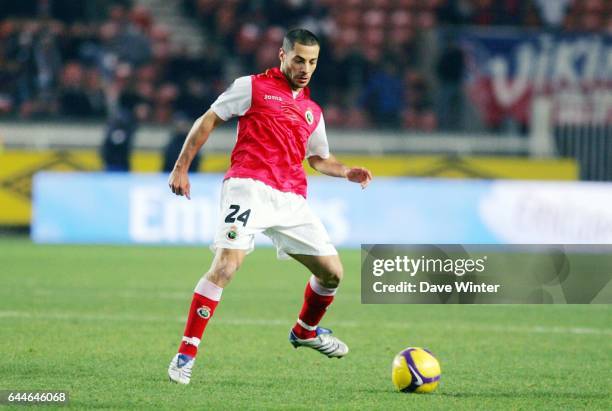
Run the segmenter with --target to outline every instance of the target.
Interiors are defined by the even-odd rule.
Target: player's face
[[[286,51],[281,48],[279,54],[281,62],[281,71],[284,73],[294,90],[306,87],[310,81],[312,75],[316,68],[320,49],[318,45],[304,45],[299,43],[295,43],[292,51]]]

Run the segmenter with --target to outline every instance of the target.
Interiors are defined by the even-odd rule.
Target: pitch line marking
[[[26,318],[37,319],[98,321],[102,320],[111,321],[168,322],[177,322],[184,323],[186,318],[181,316],[177,317],[169,317],[133,314],[77,314],[69,312],[51,312],[37,313],[25,311],[5,310],[0,310],[0,319],[9,318]],[[578,327],[546,326],[486,326],[462,323],[445,326],[445,330],[477,330],[487,332],[508,332],[554,334],[593,335],[599,335],[612,336],[612,329],[595,328],[576,326]],[[293,320],[243,318],[239,319],[223,318],[217,318],[214,323],[222,325],[259,326],[289,326]],[[328,322],[332,326],[350,328],[367,327],[375,324],[341,320]],[[386,322],[381,324],[376,323],[386,328],[420,328],[424,327],[413,323]]]

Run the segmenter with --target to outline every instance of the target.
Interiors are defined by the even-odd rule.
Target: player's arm
[[[188,134],[178,158],[169,177],[168,184],[174,194],[179,195],[185,195],[189,200],[190,196],[190,185],[188,175],[189,168],[193,160],[198,152],[208,139],[212,131],[219,125],[224,122],[212,109],[210,109],[196,120]]]
[[[330,153],[328,144],[323,115],[321,114],[318,124],[308,140],[306,153],[309,164],[312,168],[324,174],[331,176],[345,178],[352,182],[358,183],[365,189],[372,179],[372,174],[368,169],[361,167],[348,167],[338,160]]]
[[[324,174],[335,177],[345,178],[352,182],[359,183],[364,190],[372,179],[372,174],[368,169],[361,167],[348,167],[338,160],[333,155],[329,154],[328,158],[323,158],[318,155],[313,155],[308,158],[309,165],[314,169]]]
[[[169,185],[173,193],[190,198],[190,185],[188,177],[188,170],[192,161],[202,146],[207,140],[210,134],[217,126],[233,117],[241,116],[250,108],[252,95],[251,80],[250,76],[246,76],[236,79],[228,89],[218,97],[209,110],[194,123],[183,146],[180,154],[172,172],[169,178]]]

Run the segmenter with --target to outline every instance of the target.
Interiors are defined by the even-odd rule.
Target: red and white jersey
[[[256,179],[282,192],[293,192],[306,198],[307,186],[306,175],[302,165],[304,158],[315,155],[325,158],[329,158],[329,151],[322,111],[311,98],[307,87],[295,93],[279,68],[272,68],[263,73],[239,78],[212,104],[211,108],[223,121],[238,115],[237,141],[231,155],[231,164],[224,179],[235,177]]]

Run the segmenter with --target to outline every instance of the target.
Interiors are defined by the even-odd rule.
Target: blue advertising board
[[[341,179],[326,177],[310,177],[308,202],[328,230],[334,243],[340,247],[356,247],[365,243],[612,243],[612,210],[606,205],[612,203],[612,185],[606,183],[540,182],[426,179],[422,178],[376,178],[365,191],[357,185]],[[219,199],[223,175],[192,175],[192,200],[173,195],[167,187],[167,176],[161,174],[88,173],[44,173],[35,175],[33,193],[32,239],[43,243],[207,244],[212,241],[219,220]],[[272,243],[263,236],[257,239],[257,245]]]

